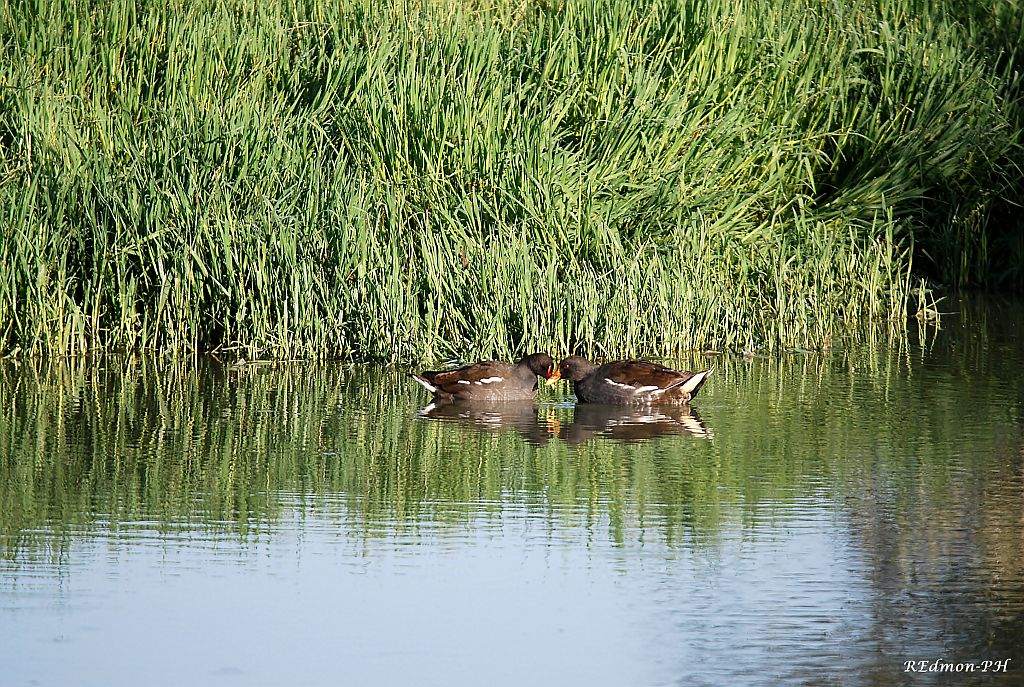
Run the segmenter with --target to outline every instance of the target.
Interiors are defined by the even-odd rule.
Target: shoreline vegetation
[[[991,6],[968,1],[790,2],[747,0],[447,3],[279,0],[254,6],[237,0],[0,3],[0,354],[74,355],[97,350],[228,351],[246,358],[332,358],[402,361],[483,356],[511,357],[527,349],[600,356],[671,355],[700,347],[726,350],[822,348],[873,327],[900,331],[915,315],[931,319],[941,290],[975,286],[1020,290],[1024,282],[1021,36],[1023,7],[1016,0]]]
[[[0,456],[0,562],[47,551],[47,541],[63,542],[59,552],[92,526],[89,513],[105,513],[107,523],[143,523],[160,531],[208,529],[243,536],[269,530],[288,510],[288,496],[299,497],[306,508],[332,500],[345,507],[352,528],[384,534],[388,523],[463,522],[479,502],[521,506],[540,517],[571,516],[582,505],[591,523],[608,514],[613,529],[638,521],[680,545],[711,540],[736,513],[777,512],[780,503],[803,501],[824,484],[869,489],[865,494],[829,492],[841,503],[868,498],[909,502],[929,496],[941,507],[967,504],[966,493],[995,494],[1019,484],[1020,406],[1005,402],[1023,388],[1019,355],[992,356],[1024,329],[1021,308],[961,303],[955,316],[965,326],[939,336],[926,363],[913,348],[899,353],[894,347],[826,356],[766,356],[751,363],[730,355],[719,362],[720,383],[698,408],[716,440],[687,439],[677,454],[664,439],[621,444],[603,435],[572,445],[556,430],[573,424],[578,409],[559,402],[566,390],[548,390],[546,400],[527,404],[551,433],[550,440],[533,446],[511,427],[482,428],[451,421],[415,418],[409,410],[427,404],[429,396],[394,367],[308,362],[237,366],[130,356],[96,365],[83,358],[26,361],[23,365],[0,365],[0,436],[9,440]],[[1006,457],[997,473],[983,467],[983,462],[999,451]],[[971,379],[971,403],[949,392]],[[891,477],[890,489],[871,489],[880,474]],[[970,453],[950,451],[967,440]]]

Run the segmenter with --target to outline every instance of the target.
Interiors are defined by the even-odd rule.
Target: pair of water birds
[[[571,381],[578,402],[617,405],[687,404],[694,397],[705,382],[711,370],[699,372],[679,371],[651,362],[635,360],[620,360],[597,365],[580,356],[567,356],[556,367],[553,359],[546,353],[534,353],[513,364],[496,361],[483,361],[447,371],[427,371],[411,376],[439,400],[490,401],[529,400],[537,394],[539,376],[551,384],[561,379]]]

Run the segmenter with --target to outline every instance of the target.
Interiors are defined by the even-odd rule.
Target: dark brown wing
[[[420,375],[440,390],[450,394],[454,394],[466,386],[487,379],[493,379],[497,378],[508,379],[512,374],[511,365],[498,361],[483,361],[447,371],[430,371],[424,372]]]
[[[588,380],[590,400],[598,402],[623,403],[688,402],[702,386],[711,370],[698,373],[684,371],[677,371],[658,364],[642,361],[627,360],[609,363],[598,368]]]
[[[688,372],[683,373],[658,364],[642,361],[627,360],[610,363],[599,368],[596,374],[617,384],[628,385],[640,390],[649,387],[654,387],[650,390],[668,389],[682,383],[693,374]]]

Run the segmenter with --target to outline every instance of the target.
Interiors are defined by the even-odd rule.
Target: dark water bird
[[[595,403],[619,405],[686,404],[696,395],[713,370],[699,372],[677,371],[661,365],[644,361],[628,360],[610,362],[597,366],[581,356],[569,356],[561,361],[559,368],[560,376],[571,381],[578,401],[582,403]]]
[[[439,400],[503,401],[526,400],[534,398],[538,388],[538,377],[542,377],[552,382],[559,379],[559,372],[548,353],[534,353],[513,364],[495,361],[484,361],[447,371],[429,371],[410,375]]]
[[[559,424],[552,418],[543,418],[538,416],[538,408],[531,400],[519,401],[462,401],[436,400],[417,413],[421,418],[466,426],[479,431],[500,433],[507,431],[513,431],[519,434],[527,443],[538,446],[546,444],[554,436],[558,434]]]
[[[686,405],[672,405],[657,407],[643,407],[582,403],[575,406],[573,421],[559,427],[559,438],[569,445],[577,445],[598,437],[621,443],[635,443],[667,436],[689,436],[701,438],[710,438],[712,433],[695,410]]]

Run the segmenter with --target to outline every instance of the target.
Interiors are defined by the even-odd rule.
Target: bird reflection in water
[[[704,438],[712,438],[713,434],[693,408],[687,405],[658,407],[636,407],[596,404],[577,404],[572,422],[562,426],[559,437],[569,445],[577,445],[598,437],[622,443],[634,443],[667,436],[682,435]]]
[[[557,435],[557,420],[539,417],[537,407],[532,401],[516,402],[459,401],[434,401],[418,412],[419,417],[471,426],[480,430],[498,432],[510,430],[518,432],[527,443],[538,446],[546,444],[552,437]]]
[[[579,404],[574,407],[572,422],[561,421],[555,414],[555,408],[547,408],[545,412],[539,412],[537,405],[531,402],[484,402],[450,401],[431,403],[419,412],[420,417],[433,420],[451,422],[493,432],[516,431],[528,443],[539,446],[547,444],[552,437],[557,437],[569,445],[578,445],[597,438],[622,443],[635,443],[667,436],[688,436],[700,438],[713,438],[713,433],[691,406],[635,407],[595,404]]]

